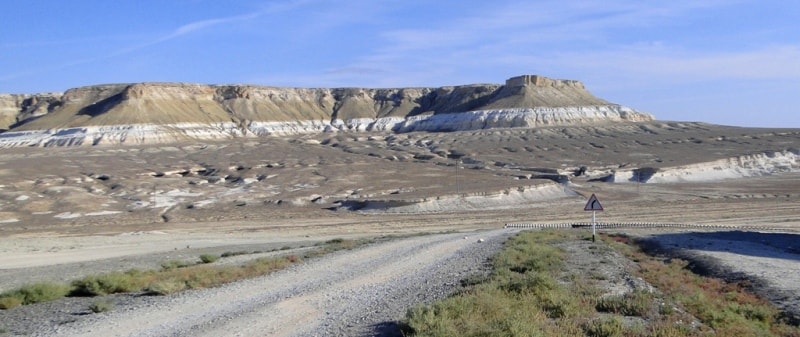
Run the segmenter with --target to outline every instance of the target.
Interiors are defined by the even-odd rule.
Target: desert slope
[[[504,85],[480,84],[434,88],[367,89],[361,88],[283,88],[246,85],[209,85],[178,83],[148,83],[100,85],[70,89],[60,96],[53,94],[26,99],[19,95],[0,96],[3,126],[11,131],[0,135],[0,146],[34,146],[94,145],[108,143],[159,143],[193,138],[198,139],[219,139],[277,134],[281,135],[341,130],[409,132],[414,131],[458,131],[496,128],[648,121],[654,119],[651,115],[605,101],[592,95],[579,81],[556,80],[534,75],[524,75],[508,79]]]

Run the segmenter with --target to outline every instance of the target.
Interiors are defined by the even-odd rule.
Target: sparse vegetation
[[[235,256],[250,254],[248,252],[244,251],[237,251],[235,252],[225,252],[221,254],[221,258],[225,258]]]
[[[23,304],[23,299],[13,294],[2,294],[4,295],[0,295],[0,309],[4,309],[2,310],[13,308],[19,306]]]
[[[597,337],[613,337],[624,336],[626,330],[623,325],[622,321],[617,316],[605,319],[598,319],[590,321],[583,326],[586,336]]]
[[[619,314],[627,316],[632,316],[647,317],[655,307],[654,304],[654,296],[651,292],[641,290],[621,295],[603,297],[598,300],[596,306],[597,311]]]
[[[185,290],[187,287],[185,281],[176,279],[162,279],[154,282],[144,289],[145,292],[152,295],[167,295],[181,291]]]
[[[70,291],[70,287],[62,284],[44,282],[22,287],[16,290],[6,292],[0,295],[0,309],[9,309],[18,306],[49,301],[66,296]]]
[[[96,296],[139,291],[154,279],[154,273],[133,269],[126,272],[117,272],[88,276],[73,282],[72,287],[71,295],[76,296]]]
[[[200,254],[200,259],[202,262],[203,263],[211,263],[215,262],[220,259],[220,256],[219,255],[207,254],[202,254],[201,256]]]
[[[320,244],[318,248],[307,252],[302,256],[293,255],[259,258],[239,266],[207,266],[222,257],[250,254],[246,252],[228,252],[221,255],[204,254],[199,257],[202,264],[176,260],[165,261],[161,265],[161,270],[151,270],[145,271],[134,269],[124,272],[114,272],[87,276],[68,285],[52,283],[39,283],[0,294],[0,309],[8,309],[21,305],[43,302],[69,296],[101,296],[120,293],[142,292],[155,295],[165,295],[189,289],[209,288],[238,280],[264,275],[310,258],[372,242],[371,240],[357,240],[335,239]],[[99,301],[97,310],[103,309]]]
[[[303,258],[310,258],[331,253],[336,251],[343,250],[347,250],[352,249],[360,245],[366,244],[374,242],[373,240],[369,239],[352,240],[339,238],[329,240],[319,245],[322,247],[319,249],[309,251],[304,253]]]
[[[779,310],[766,301],[747,291],[744,282],[726,282],[721,279],[697,275],[688,269],[689,261],[673,258],[667,259],[649,256],[634,241],[625,236],[610,236],[611,244],[630,258],[639,260],[639,268],[636,272],[648,282],[664,292],[669,300],[680,304],[682,308],[721,335],[730,336],[800,336],[800,328],[789,324],[782,319]]]
[[[162,269],[167,270],[168,270],[187,267],[191,265],[193,265],[189,262],[177,260],[168,260],[170,261],[166,261],[161,264]]]
[[[742,286],[694,274],[685,268],[687,262],[673,259],[667,264],[663,258],[649,256],[639,250],[628,238],[611,237],[598,244],[603,246],[589,250],[590,254],[605,250],[616,250],[622,252],[630,259],[639,261],[639,269],[631,271],[642,277],[659,290],[653,292],[640,290],[621,295],[606,295],[592,283],[596,276],[569,274],[564,276],[564,253],[552,244],[559,241],[585,239],[575,232],[565,231],[534,231],[522,233],[508,241],[504,250],[493,258],[493,275],[483,283],[477,283],[472,278],[464,283],[475,286],[450,298],[409,310],[404,324],[407,335],[420,336],[673,336],[800,336],[800,329],[780,320],[777,310],[766,302],[746,292]],[[626,317],[639,317],[635,320],[622,319]]]

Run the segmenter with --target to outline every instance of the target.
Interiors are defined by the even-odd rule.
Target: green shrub
[[[168,280],[160,280],[155,282],[146,288],[145,290],[148,294],[157,295],[166,295],[178,292],[186,289],[187,287],[186,283],[182,280],[170,279]]]
[[[43,282],[25,286],[18,289],[7,292],[0,295],[0,309],[9,309],[17,306],[45,302],[50,301],[65,297],[70,293],[71,289],[68,285],[47,282]]]
[[[650,292],[644,291],[635,291],[622,295],[604,297],[598,300],[596,305],[596,309],[601,312],[606,312],[620,314],[628,316],[637,316],[644,317],[654,311],[654,297]]]
[[[261,275],[280,269],[284,268],[293,262],[284,257],[262,257],[248,263],[245,267],[250,275]]]
[[[595,320],[591,321],[585,325],[584,329],[586,336],[593,337],[614,337],[623,336],[624,329],[621,320],[616,317],[608,319]]]
[[[175,260],[168,260],[170,261],[166,261],[161,264],[162,269],[167,270],[181,268],[187,267],[193,264],[190,263],[185,261]]]
[[[19,305],[25,305],[50,301],[64,297],[69,294],[71,288],[67,285],[47,282],[43,282],[25,286],[15,290],[0,295],[0,309],[9,309]]]
[[[70,287],[64,284],[50,283],[44,282],[46,283],[39,283],[23,287],[18,291],[24,296],[24,304],[30,304],[50,301],[64,297],[71,291]]]
[[[216,255],[210,254],[204,254],[200,255],[200,258],[203,263],[212,263],[217,261],[217,260],[221,257]]]
[[[140,291],[146,286],[153,277],[151,274],[146,273],[135,270],[132,270],[125,273],[118,273],[120,272],[88,276],[73,282],[73,288],[72,295],[81,296],[94,296]]]
[[[16,294],[4,294],[0,296],[0,309],[6,310],[22,305],[24,300],[20,295]]]

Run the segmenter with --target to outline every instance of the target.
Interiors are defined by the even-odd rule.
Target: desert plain
[[[69,299],[0,311],[0,335],[158,335],[171,336],[186,335],[398,335],[395,323],[410,306],[444,297],[455,289],[460,279],[485,271],[485,262],[505,239],[520,230],[506,224],[564,224],[589,222],[592,213],[583,210],[588,197],[595,193],[604,209],[596,215],[600,223],[645,223],[683,226],[600,228],[601,233],[621,233],[652,240],[669,253],[702,262],[705,272],[722,278],[751,279],[757,292],[794,317],[800,314],[800,169],[800,129],[745,128],[693,122],[601,120],[569,124],[460,130],[389,132],[382,130],[340,130],[213,139],[172,137],[169,141],[65,146],[10,146],[0,150],[0,292],[36,282],[67,282],[88,275],[139,268],[156,270],[164,261],[193,259],[202,254],[246,251],[298,253],[316,244],[339,238],[378,238],[377,243],[308,262],[275,275],[212,289],[145,299],[129,296],[108,313],[88,314],[81,299]]]
[[[1,152],[3,220],[0,226],[0,284],[4,290],[38,281],[68,281],[89,274],[134,268],[157,268],[162,261],[254,247],[270,248],[303,246],[331,239],[456,231],[475,238],[474,230],[501,229],[508,223],[564,223],[589,221],[590,213],[582,210],[588,196],[594,192],[605,208],[597,217],[600,222],[642,222],[697,225],[692,228],[612,229],[662,239],[666,246],[713,258],[720,265],[719,273],[742,273],[762,282],[776,303],[796,313],[800,280],[800,250],[797,245],[799,182],[795,159],[776,172],[768,155],[750,157],[799,144],[800,131],[738,128],[691,123],[653,122],[641,124],[494,130],[392,135],[354,133],[147,146],[5,149]],[[627,167],[658,167],[672,181],[609,181],[608,176]],[[447,155],[456,152],[465,154],[458,159]]]

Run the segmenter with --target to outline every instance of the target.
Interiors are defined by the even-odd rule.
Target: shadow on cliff
[[[450,92],[444,94],[434,91],[420,98],[416,103],[420,105],[414,108],[408,113],[406,117],[416,116],[428,112],[432,112],[435,114],[442,114],[464,112],[478,110],[496,100],[499,94],[504,87],[501,86],[493,90],[487,87],[481,86],[464,86],[462,87],[457,87]]]
[[[125,98],[124,93],[119,93],[106,98],[101,100],[95,103],[88,105],[84,107],[78,111],[77,115],[86,115],[92,117],[96,117],[105,113],[118,104],[122,102]]]
[[[10,131],[14,131],[14,129],[33,121],[45,116],[46,115],[42,115],[38,116],[32,116],[18,121],[10,125],[9,126],[8,130],[2,130],[2,132]]]

